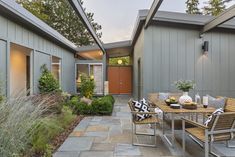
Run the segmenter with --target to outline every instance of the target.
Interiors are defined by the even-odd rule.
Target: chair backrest
[[[130,99],[128,102],[129,107],[132,113],[133,112],[135,111],[133,104],[133,99]],[[132,114],[132,120],[135,120],[136,119],[136,115],[134,114]]]
[[[211,123],[207,126],[209,127],[211,131],[223,130],[234,129],[235,127],[235,112],[229,112],[225,113],[219,114],[213,117],[215,118],[212,119],[212,123]]]
[[[163,101],[159,99],[159,93],[149,93],[148,96],[148,100],[151,102],[156,102],[154,103],[161,101]],[[178,99],[179,101],[180,96],[182,96],[182,93],[169,93],[169,97],[175,97],[177,101]]]
[[[224,109],[225,112],[235,112],[235,98],[227,98],[226,103]]]

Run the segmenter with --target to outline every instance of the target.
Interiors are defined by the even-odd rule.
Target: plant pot
[[[179,102],[180,104],[184,104],[186,102],[192,102],[192,98],[188,95],[188,92],[183,92],[183,95],[179,98]]]

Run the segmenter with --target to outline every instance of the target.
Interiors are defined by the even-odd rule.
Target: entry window
[[[52,73],[57,80],[58,80],[60,84],[61,86],[61,59],[57,57],[53,56],[52,57]]]
[[[102,64],[77,64],[77,75],[76,79],[77,87],[77,93],[80,93],[81,77],[82,74],[86,74],[86,75],[94,78],[95,84],[95,88],[94,93],[97,94],[103,94],[103,73],[102,66],[103,68]]]

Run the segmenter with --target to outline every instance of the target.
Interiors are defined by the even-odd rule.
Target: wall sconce
[[[204,41],[202,48],[204,50],[203,53],[203,54],[207,55],[208,54],[209,46],[209,41]]]

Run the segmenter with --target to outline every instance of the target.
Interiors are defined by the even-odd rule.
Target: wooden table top
[[[193,109],[186,109],[182,108],[178,109],[174,109],[169,106],[164,102],[159,102],[160,101],[156,102],[152,102],[155,103],[153,104],[164,112],[167,113],[206,113],[204,114],[209,113],[213,113],[216,109],[212,107],[210,107],[204,108],[203,105],[198,105],[197,109],[191,110]]]

